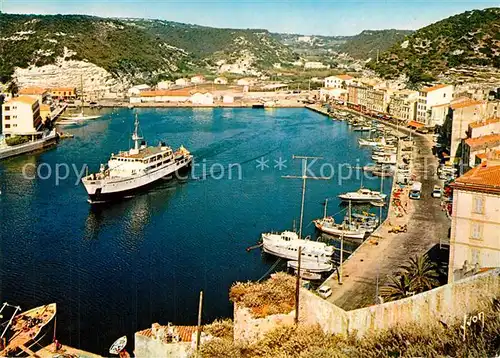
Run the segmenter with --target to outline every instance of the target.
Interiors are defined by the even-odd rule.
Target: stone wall
[[[313,325],[318,324],[324,332],[335,334],[344,334],[355,333],[360,337],[374,330],[380,330],[387,329],[401,325],[416,323],[423,325],[432,324],[439,321],[449,324],[462,320],[464,315],[482,309],[482,305],[500,296],[500,268],[468,278],[404,299],[350,311],[346,311],[323,299],[308,290],[301,289],[299,318],[301,323]],[[247,308],[234,306],[234,334],[235,340],[250,342],[254,342],[260,339],[268,332],[283,324],[294,324],[295,310],[285,315],[274,315],[258,319],[252,317],[250,312]]]
[[[299,312],[300,320],[312,324],[319,324],[325,332],[346,334],[351,332],[361,336],[375,329],[387,329],[400,325],[416,323],[425,325],[441,321],[447,324],[452,324],[459,320],[463,319],[464,314],[473,312],[477,309],[481,309],[482,305],[496,297],[500,297],[500,268],[450,284],[404,299],[350,311],[346,311],[324,300],[315,294],[305,290],[301,291],[301,308]]]
[[[241,342],[254,342],[259,340],[264,337],[265,334],[280,325],[290,325],[294,324],[295,310],[293,310],[287,314],[281,314],[271,315],[264,318],[253,318],[251,312],[248,308],[238,306],[236,303],[234,306],[234,340]]]

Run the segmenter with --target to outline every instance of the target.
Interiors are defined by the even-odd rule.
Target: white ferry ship
[[[132,138],[135,144],[129,151],[112,154],[107,166],[102,164],[99,172],[85,176],[82,181],[89,196],[89,203],[100,203],[122,198],[133,194],[144,189],[157,181],[191,165],[193,157],[188,150],[182,146],[175,152],[168,146],[161,142],[156,146],[147,146],[138,133],[139,122],[136,114],[135,124],[135,128]]]

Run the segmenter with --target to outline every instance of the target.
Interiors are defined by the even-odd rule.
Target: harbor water
[[[232,316],[232,306],[228,298],[229,287],[236,281],[258,280],[274,265],[276,258],[263,255],[259,249],[248,252],[244,250],[258,241],[262,232],[291,229],[294,221],[299,219],[302,181],[298,179],[284,179],[284,175],[301,175],[302,161],[292,159],[292,155],[321,156],[308,167],[307,176],[334,176],[329,180],[308,180],[304,216],[304,234],[316,238],[312,220],[323,216],[324,199],[329,197],[328,212],[341,221],[346,209],[336,197],[341,192],[358,190],[362,173],[352,168],[370,163],[371,150],[358,147],[357,139],[365,134],[352,132],[347,124],[305,109],[141,109],[137,110],[142,134],[151,146],[161,140],[176,148],[183,144],[195,157],[195,165],[188,178],[163,181],[145,193],[114,204],[90,206],[84,188],[78,181],[87,164],[90,172],[98,170],[111,154],[130,148],[135,111],[127,109],[102,110],[103,117],[80,127],[65,127],[64,132],[74,134],[75,138],[62,141],[54,149],[41,153],[17,157],[0,162],[0,299],[27,309],[52,302],[58,304],[57,337],[63,343],[104,355],[115,339],[125,334],[132,343],[134,333],[155,323],[196,324],[199,290],[204,292],[203,322]],[[362,186],[380,190],[380,178],[365,179]],[[385,178],[384,193],[390,194],[391,180]],[[355,246],[346,244],[346,250],[353,250]]]

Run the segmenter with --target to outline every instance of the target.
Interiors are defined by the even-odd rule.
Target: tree
[[[402,267],[407,272],[410,279],[410,283],[412,291],[419,293],[429,290],[435,287],[439,286],[437,266],[429,260],[428,256],[426,254],[421,256],[416,256],[410,259],[409,263]]]
[[[410,296],[413,294],[411,290],[411,279],[406,272],[403,272],[398,275],[389,277],[389,283],[381,289],[381,294],[385,301],[392,301],[402,299]]]

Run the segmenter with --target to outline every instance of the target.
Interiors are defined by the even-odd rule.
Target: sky
[[[86,14],[107,17],[128,17],[160,19],[215,27],[236,28],[261,28],[274,32],[297,33],[308,35],[352,35],[367,29],[417,29],[449,16],[469,10],[500,6],[500,0],[456,0],[452,1],[444,0],[318,0],[154,0],[0,0],[5,13],[56,14]]]

